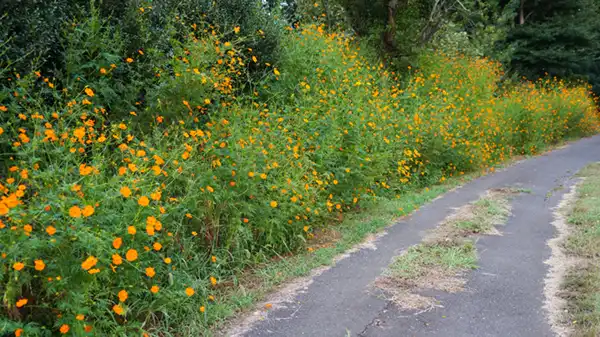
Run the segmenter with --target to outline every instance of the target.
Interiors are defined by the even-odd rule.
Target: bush
[[[598,132],[599,120],[587,87],[570,87],[552,79],[521,85],[500,93],[501,65],[490,60],[457,56],[431,55],[421,61],[422,67],[400,87],[396,75],[362,57],[356,43],[340,34],[326,33],[321,25],[289,30],[281,40],[280,62],[269,66],[260,55],[249,53],[235,35],[189,36],[173,48],[159,75],[139,71],[140,83],[152,82],[145,103],[132,112],[112,112],[103,100],[110,99],[102,76],[94,75],[95,81],[62,81],[73,86],[58,88],[43,74],[14,75],[9,87],[2,88],[0,99],[0,144],[2,164],[0,192],[0,287],[3,297],[0,322],[4,329],[27,336],[76,335],[199,335],[228,312],[219,293],[240,269],[274,255],[300,250],[315,227],[326,225],[366,199],[380,195],[392,197],[418,185],[428,185],[468,171],[490,168],[515,154],[533,153],[562,139]],[[248,92],[236,89],[234,75],[254,63],[270,72]],[[104,50],[112,48],[103,36],[98,58],[90,58],[90,75],[105,67]],[[111,59],[113,72],[137,65],[127,60],[130,54]]]

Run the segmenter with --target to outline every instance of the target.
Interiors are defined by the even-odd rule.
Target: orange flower
[[[81,140],[85,135],[85,128],[82,127],[80,128],[75,129],[73,133],[75,137]]]
[[[193,288],[189,287],[185,289],[185,292],[188,297],[191,297],[195,292]]]
[[[88,217],[94,214],[94,212],[95,212],[93,207],[89,205],[87,205],[83,208],[82,213],[82,214],[84,217]]]
[[[90,88],[85,88],[85,90],[84,90],[86,94],[90,97],[93,97],[94,95],[94,91]]]
[[[162,245],[160,243],[156,242],[153,245],[153,249],[156,251],[160,251],[162,247]]]
[[[49,226],[46,228],[46,232],[51,236],[55,234],[56,232],[56,231],[55,227],[51,226]]]
[[[92,331],[93,329],[94,328],[90,325],[85,325],[84,327],[84,331],[88,333]]]
[[[147,224],[146,227],[146,231],[148,235],[153,236],[155,233],[155,227],[153,225]]]
[[[60,327],[60,331],[62,334],[66,334],[68,333],[70,329],[69,325],[65,324],[64,324]]]
[[[145,274],[149,277],[151,278],[155,276],[156,273],[155,272],[154,268],[150,267],[147,267],[145,270]]]
[[[125,186],[123,187],[121,187],[120,192],[122,196],[126,198],[130,197],[132,193],[129,187]]]
[[[17,262],[13,264],[13,268],[18,271],[21,271],[24,267],[25,265],[21,262]]]
[[[123,315],[124,310],[123,309],[121,305],[119,304],[115,305],[114,304],[113,308],[112,308],[115,313],[119,315]]]
[[[210,279],[211,284],[214,286],[217,284],[217,279],[215,277],[211,276]]]
[[[23,299],[19,299],[16,303],[16,305],[19,309],[20,308],[24,306],[28,303],[28,299],[22,298]]]
[[[93,256],[89,256],[81,265],[82,268],[87,271],[88,270],[89,270],[97,264],[98,260],[98,259]]]
[[[126,253],[126,258],[129,262],[133,262],[134,261],[138,258],[138,254],[136,250],[134,249],[129,249]]]
[[[132,63],[134,60],[131,58],[127,58],[126,61],[128,63]]]
[[[115,265],[121,265],[122,263],[122,257],[118,254],[113,254],[112,257],[112,263]]]
[[[141,206],[145,207],[149,205],[149,199],[145,196],[143,196],[138,199],[138,204]]]
[[[211,261],[214,263],[218,262],[217,261],[217,257],[215,256],[211,256]]]
[[[205,307],[204,306],[200,306],[199,311],[200,309],[200,312],[204,313],[205,311]]]
[[[155,285],[153,285],[150,289],[151,292],[155,294],[159,291],[159,287]]]
[[[276,208],[278,205],[279,204],[275,201],[271,201],[270,204],[270,205],[272,208]]]
[[[81,217],[81,209],[77,206],[72,206],[69,210],[69,216],[74,218],[78,218]]]
[[[151,193],[150,196],[152,200],[159,201],[161,199],[162,193],[158,191],[157,192]]]
[[[114,248],[115,249],[119,249],[121,247],[122,243],[122,239],[120,237],[113,239],[112,245]]]
[[[34,260],[35,268],[37,271],[41,271],[44,270],[46,265],[45,264],[42,260]]]
[[[19,328],[15,330],[15,336],[17,337],[21,337],[23,332],[23,329],[21,328]]]
[[[134,235],[136,234],[136,230],[135,226],[128,226],[128,232],[130,235]]]
[[[128,294],[126,290],[120,290],[118,294],[119,301],[121,302],[125,302],[128,298]]]

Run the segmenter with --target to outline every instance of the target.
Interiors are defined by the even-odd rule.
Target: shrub
[[[393,197],[416,185],[428,185],[471,170],[487,169],[515,154],[534,153],[550,143],[599,131],[598,117],[587,87],[569,87],[553,78],[525,84],[500,93],[501,65],[490,60],[457,56],[431,55],[421,61],[422,67],[401,87],[395,74],[361,56],[356,43],[340,34],[326,33],[320,25],[288,30],[281,43],[281,62],[269,66],[260,55],[249,53],[235,35],[188,36],[174,47],[158,77],[153,73],[146,103],[132,112],[112,112],[105,103],[109,96],[102,75],[91,81],[63,81],[73,86],[58,88],[42,72],[16,76],[0,93],[0,146],[3,166],[0,190],[0,284],[3,294],[0,324],[4,331],[17,331],[26,336],[75,335],[199,335],[228,310],[218,292],[240,269],[271,256],[300,250],[315,227],[326,225],[366,199],[380,195]],[[248,92],[236,89],[234,76],[254,62],[270,72]],[[87,66],[91,75],[105,67],[103,50],[114,48],[102,37],[104,44]],[[115,71],[136,65],[123,55],[113,59]]]

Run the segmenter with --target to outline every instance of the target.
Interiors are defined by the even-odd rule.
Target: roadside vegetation
[[[215,1],[198,6],[191,1],[137,2],[116,3],[72,0],[67,7],[59,0],[14,7],[4,3],[0,14],[9,34],[0,39],[0,289],[0,330],[20,336],[190,336],[210,333],[214,326],[255,299],[240,288],[239,276],[258,266],[273,266],[300,252],[312,253],[316,259],[297,272],[273,275],[275,283],[326,260],[388,222],[381,220],[346,222],[336,248],[321,251],[315,241],[336,231],[336,224],[382,205],[395,205],[385,216],[401,215],[442,192],[449,182],[474,172],[485,172],[517,155],[534,154],[561,141],[598,133],[600,122],[590,85],[549,76],[531,81],[507,81],[504,67],[494,59],[452,50],[424,51],[413,58],[414,66],[395,68],[367,48],[369,44],[330,22],[319,4],[308,8],[321,14],[288,23],[286,16],[251,1]],[[462,232],[487,231],[467,221],[459,226]]]
[[[577,192],[577,198],[568,219],[570,233],[564,245],[565,252],[576,261],[575,265],[570,266],[563,282],[560,296],[566,301],[565,314],[563,323],[569,327],[573,336],[590,337],[600,335],[600,266],[599,262],[600,254],[600,164],[592,164],[578,174],[585,179],[579,186]]]

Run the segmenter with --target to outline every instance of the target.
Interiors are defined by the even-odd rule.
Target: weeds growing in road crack
[[[376,279],[375,286],[390,296],[390,300],[404,310],[412,310],[436,307],[436,300],[420,293],[424,290],[436,290],[448,292],[457,292],[462,290],[466,281],[463,276],[466,271],[476,268],[477,258],[475,239],[480,234],[495,235],[501,234],[494,227],[504,223],[510,214],[510,197],[520,192],[520,190],[509,188],[503,188],[489,191],[477,201],[458,208],[454,213],[446,218],[436,229],[426,236],[421,244],[412,247],[405,251],[394,260],[380,278]]]

